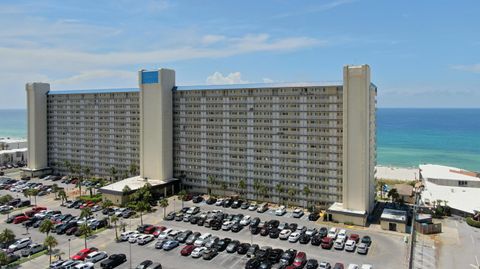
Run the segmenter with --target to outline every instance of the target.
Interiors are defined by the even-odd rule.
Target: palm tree
[[[29,199],[31,203],[31,199],[32,193],[30,187],[29,189],[25,189],[24,188],[23,193],[26,198],[30,198]]]
[[[296,190],[292,187],[290,187],[287,192],[287,193],[290,198],[295,197],[296,193]]]
[[[9,259],[7,253],[3,251],[0,251],[0,267],[1,265],[3,269],[3,266],[8,264],[9,263]]]
[[[150,204],[144,201],[140,201],[136,203],[136,208],[135,206],[136,211],[140,213],[141,223],[142,226],[143,224],[143,212],[145,212],[151,210],[151,208]]]
[[[87,238],[91,235],[92,231],[91,227],[90,227],[86,221],[85,222],[81,224],[79,228],[81,232],[84,237],[84,247],[87,248]]]
[[[138,167],[135,163],[131,163],[129,168],[129,172],[131,176],[135,176],[137,175]]]
[[[107,199],[102,202],[102,206],[105,210],[105,208],[111,208],[109,207],[113,206],[113,202],[111,200]]]
[[[112,215],[110,218],[110,222],[114,224],[115,234],[116,241],[118,241],[118,236],[117,223],[119,219],[116,215]]]
[[[310,188],[308,186],[304,186],[303,190],[303,194],[304,194],[306,198],[305,201],[305,205],[306,203],[305,207],[308,208],[308,197],[310,196],[311,192]]]
[[[180,198],[182,205],[182,209],[184,206],[184,199],[185,199],[187,195],[187,191],[183,189],[184,190],[179,191],[178,196],[177,194],[178,198],[179,200]]]
[[[52,193],[54,193],[55,197],[54,199],[56,200],[57,198],[57,196],[59,189],[58,185],[56,183],[52,185]]]
[[[64,189],[63,188],[58,191],[58,195],[61,200],[62,206],[66,200],[67,201],[68,198],[66,193]]]
[[[112,179],[116,180],[117,169],[113,166],[110,168],[110,172],[109,170],[111,178],[114,178]]]
[[[275,187],[276,189],[276,191],[279,197],[279,203],[280,205],[283,196],[282,195],[285,190],[283,184],[282,185],[279,181],[279,183],[277,183]]]
[[[127,223],[123,222],[121,222],[119,226],[120,230],[124,232],[125,232],[126,226],[127,228]]]
[[[0,243],[4,245],[11,243],[15,238],[15,234],[12,230],[5,228],[5,230],[4,228],[0,234]]]
[[[37,199],[36,201],[39,192],[41,192],[37,189],[33,189],[33,187],[30,192],[31,196],[32,196],[34,197],[35,205],[37,205]]]
[[[223,196],[226,197],[226,190],[228,189],[228,185],[224,182],[222,182],[221,185],[221,187],[223,191]]]
[[[399,196],[398,192],[396,188],[391,188],[393,189],[390,189],[387,195],[388,197],[392,199],[393,202],[396,202],[398,200]]]
[[[261,184],[258,179],[254,179],[254,183],[253,186],[255,193],[256,198],[258,199],[260,187],[261,187]]]
[[[48,236],[50,232],[54,227],[54,225],[51,220],[47,219],[44,219],[41,223],[39,227],[39,231],[42,233],[46,233],[47,237]]]
[[[164,208],[163,209],[163,218],[165,218],[166,212],[166,208],[168,207],[169,203],[167,199],[163,198],[164,199],[161,199],[159,203],[160,207]]]
[[[94,215],[93,214],[90,208],[88,207],[84,207],[86,208],[81,209],[80,218],[81,219],[85,218],[86,221],[90,216]]]
[[[48,247],[49,251],[49,264],[51,264],[52,250],[52,248],[58,245],[58,241],[52,236],[50,235],[45,238],[44,243],[45,246]]]
[[[268,187],[266,185],[262,184],[261,185],[259,189],[260,196],[261,194],[263,198],[263,200],[262,201],[266,199],[268,195]]]
[[[240,190],[241,194],[242,195],[244,194],[247,187],[246,183],[244,179],[241,179],[238,183],[238,187],[241,191]]]
[[[212,192],[213,186],[216,185],[216,182],[215,178],[211,175],[209,175],[208,178],[208,195],[210,196]]]

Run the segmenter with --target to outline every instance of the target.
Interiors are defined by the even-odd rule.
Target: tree
[[[118,179],[116,177],[117,173],[117,169],[113,166],[110,168],[110,172],[109,170],[111,178],[115,179],[114,180]]]
[[[291,199],[296,196],[296,190],[292,187],[288,188],[288,189],[287,193],[290,199]]]
[[[84,247],[87,248],[87,238],[91,235],[92,231],[91,227],[90,227],[86,221],[85,222],[81,224],[79,228],[81,232],[84,237]]]
[[[208,195],[210,196],[212,192],[212,190],[214,186],[215,184],[216,186],[216,182],[215,178],[211,175],[209,175],[208,178]]]
[[[187,196],[188,195],[186,190],[182,189],[184,190],[179,191],[178,195],[178,199],[180,199],[182,204],[182,209],[184,206],[184,201]]]
[[[44,219],[41,223],[39,227],[39,231],[42,233],[46,233],[47,237],[51,231],[54,227],[54,225],[51,220],[47,219]]]
[[[25,189],[24,188],[23,193],[26,198],[30,198],[29,199],[31,203],[31,198],[32,194],[31,189]]]
[[[224,182],[222,182],[221,185],[221,187],[223,191],[223,195],[225,198],[226,194],[226,190],[228,189],[228,185]]]
[[[49,264],[51,264],[51,259],[53,251],[52,252],[53,247],[57,246],[58,244],[58,242],[55,237],[54,237],[50,235],[46,237],[44,241],[44,245],[49,249]]]
[[[0,243],[4,245],[11,243],[15,238],[15,235],[13,231],[9,229],[5,228],[5,230],[4,228],[0,234]]]
[[[90,208],[88,207],[86,207],[82,209],[81,208],[80,219],[85,219],[85,220],[89,219],[89,217],[93,215],[93,214]]]
[[[166,212],[166,208],[168,207],[169,203],[167,199],[164,198],[160,200],[159,204],[162,209],[163,207],[163,218],[165,218]]]
[[[305,202],[306,206],[305,204],[306,209],[308,206],[308,197],[310,196],[311,192],[310,188],[308,186],[304,186],[303,191],[303,193],[305,196],[306,197]]]
[[[256,198],[258,199],[260,187],[261,187],[261,184],[258,179],[254,179],[253,190],[254,188]]]
[[[7,253],[3,251],[0,251],[0,265],[3,266],[8,264],[9,263],[9,259]]]
[[[391,188],[393,189],[390,189],[387,195],[388,197],[392,199],[393,202],[397,202],[398,198],[399,198],[399,194],[396,188]]]
[[[137,164],[133,163],[131,163],[129,167],[129,172],[131,176],[136,176],[137,174],[138,168]]]
[[[119,240],[118,237],[117,223],[119,219],[116,215],[112,215],[110,218],[110,222],[114,224],[115,233],[115,237],[117,241]]]
[[[109,208],[113,206],[113,202],[111,200],[107,199],[103,201],[102,204],[102,206],[105,210],[105,208]]]
[[[66,193],[64,189],[63,188],[58,191],[58,195],[61,200],[62,206],[66,200],[67,201],[68,198]]]
[[[59,190],[60,189],[56,183],[55,182],[52,186],[52,193],[54,193],[55,197],[55,199],[56,201],[57,197]]]
[[[259,188],[259,194],[264,198],[262,199],[266,199],[268,196],[268,187],[266,185],[262,184],[261,184]]]
[[[89,192],[90,197],[93,197],[93,186],[89,185],[87,188],[87,189]]]
[[[136,211],[140,213],[141,225],[143,225],[143,213],[147,211],[151,210],[151,208],[150,204],[144,201],[140,201],[136,203],[136,208],[135,206]]]
[[[7,194],[0,197],[0,204],[2,204],[2,205],[7,203],[13,200],[13,197],[11,195]]]
[[[124,195],[128,195],[131,191],[130,187],[127,185],[122,189],[123,196]]]
[[[285,190],[283,184],[281,184],[280,182],[276,184],[275,188],[277,193],[279,197],[279,203],[280,205],[283,196],[281,195],[283,194]]]
[[[37,205],[37,199],[36,201],[39,192],[41,192],[37,189],[32,189],[34,188],[30,189],[30,193],[32,197],[33,196],[34,197],[35,205]]]
[[[120,230],[124,232],[125,232],[126,226],[127,228],[127,223],[123,222],[121,222],[119,226]]]
[[[246,183],[244,179],[241,179],[238,183],[238,187],[241,191],[240,192],[241,195],[244,195],[245,193],[245,191],[247,187]]]

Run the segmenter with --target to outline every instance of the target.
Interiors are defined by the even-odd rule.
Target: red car
[[[196,247],[193,245],[186,245],[181,251],[181,255],[184,256],[189,256],[191,253]]]
[[[151,226],[149,226],[144,229],[144,233],[147,234],[153,234],[157,228],[157,226],[149,225]]]
[[[331,249],[333,245],[333,238],[328,237],[324,237],[321,242],[321,247],[324,249]]]
[[[47,208],[45,207],[39,206],[35,206],[37,207],[33,207],[31,210],[37,213],[43,210],[47,210]]]
[[[305,252],[298,252],[296,256],[292,265],[296,267],[297,268],[303,268],[307,261],[307,256]]]
[[[14,221],[13,219],[13,224],[18,224],[28,220],[30,218],[26,215],[22,215],[22,216],[15,217]]]
[[[98,249],[94,247],[90,247],[92,248],[86,248],[81,250],[73,256],[72,255],[71,259],[76,260],[84,260],[88,254],[94,252],[94,251],[98,251]]]
[[[159,234],[165,230],[166,230],[166,227],[162,226],[157,226],[155,230],[152,234],[156,237],[158,237]]]
[[[82,209],[88,207],[92,207],[96,204],[94,202],[90,201],[87,202],[83,204],[78,208]]]
[[[356,242],[357,243],[358,243],[360,238],[358,234],[352,234],[349,236],[349,240],[352,240]]]

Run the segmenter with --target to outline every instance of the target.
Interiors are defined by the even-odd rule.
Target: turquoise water
[[[480,109],[378,109],[377,116],[377,162],[381,165],[408,167],[416,166],[421,163],[431,163],[449,165],[476,171],[480,171]],[[26,137],[26,110],[0,110],[0,137]]]

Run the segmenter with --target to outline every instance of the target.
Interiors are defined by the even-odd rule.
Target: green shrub
[[[467,217],[466,220],[467,224],[473,227],[480,228],[480,221],[473,220],[471,217]]]
[[[102,201],[102,196],[101,194],[97,194],[90,197],[90,195],[87,195],[81,196],[78,198],[84,202],[93,201],[91,202],[97,203],[101,201]]]

